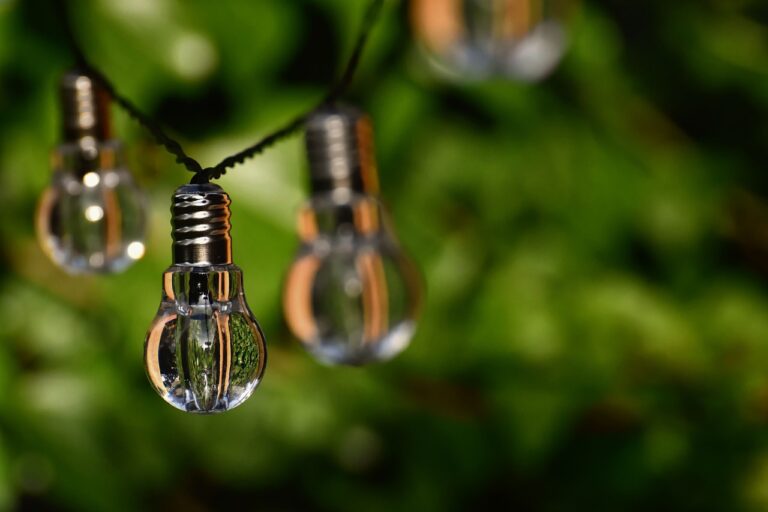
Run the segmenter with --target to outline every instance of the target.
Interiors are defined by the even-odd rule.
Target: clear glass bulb
[[[166,402],[183,411],[195,413],[215,413],[229,410],[243,403],[252,393],[262,378],[266,361],[265,338],[245,299],[241,269],[232,263],[231,251],[229,197],[220,187],[211,184],[182,186],[174,193],[173,214],[174,264],[164,272],[162,299],[156,316],[145,339],[145,367],[149,380],[157,392]]]
[[[302,243],[286,279],[284,295],[284,309],[289,327],[311,354],[324,363],[357,365],[390,359],[405,349],[414,334],[421,293],[418,272],[382,223],[384,213],[378,199],[356,193],[345,197],[323,194],[313,198],[302,211],[299,231]]]
[[[414,333],[421,299],[421,283],[416,269],[397,243],[378,198],[378,181],[374,155],[371,122],[364,113],[348,107],[329,107],[310,116],[306,128],[306,142],[310,165],[312,197],[300,213],[299,234],[302,243],[287,276],[284,291],[284,310],[288,326],[310,353],[324,363],[357,365],[390,359],[407,347]]]
[[[415,34],[427,56],[430,63],[439,73],[456,80],[480,80],[495,76],[505,77],[526,82],[533,82],[541,80],[553,71],[563,56],[567,42],[565,27],[575,1],[571,0],[413,0],[411,6],[411,19]]]
[[[53,152],[53,176],[50,187],[44,192],[38,206],[36,227],[39,241],[46,254],[58,265],[70,273],[93,272],[119,272],[144,255],[145,217],[146,206],[144,197],[125,168],[120,143],[112,138],[109,117],[110,98],[102,86],[85,71],[74,69],[64,74],[60,83],[63,143]]]
[[[37,232],[40,243],[47,255],[58,265],[71,273],[92,272],[120,272],[144,255],[145,217],[146,203],[143,195],[134,183],[131,175],[122,165],[119,145],[115,140],[92,144],[93,159],[85,161],[81,145],[73,143],[63,145],[57,149],[54,159],[55,167],[51,185],[44,192],[39,203],[37,215]]]

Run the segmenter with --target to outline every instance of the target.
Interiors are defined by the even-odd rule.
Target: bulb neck
[[[356,192],[374,195],[378,193],[378,180],[373,143],[373,131],[369,117],[361,111],[348,107],[334,107],[325,108],[312,114],[307,121],[305,139],[310,171],[310,186],[313,194],[340,191]]]
[[[81,144],[69,142],[59,145],[51,154],[51,166],[53,170],[73,175],[79,179],[89,172],[98,172],[117,169],[125,165],[122,146],[118,140],[113,139],[85,147]]]
[[[210,184],[191,184],[182,186],[175,191],[171,209],[172,215],[173,265],[204,266],[232,264],[232,245],[230,233],[230,197],[220,186]]]
[[[64,74],[60,82],[60,98],[62,113],[62,134],[65,141],[70,142],[78,142],[91,140],[92,142],[108,140],[111,136],[111,129],[109,111],[110,97],[106,90],[90,75],[80,70],[74,69]]]

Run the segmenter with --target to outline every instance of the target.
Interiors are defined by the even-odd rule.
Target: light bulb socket
[[[371,194],[378,194],[378,180],[373,143],[373,131],[370,119],[366,114],[355,108],[344,106],[334,106],[323,108],[311,114],[306,123],[306,132],[305,139],[310,171],[310,185],[313,193],[328,192],[343,189],[356,192]]]
[[[95,141],[104,141],[111,138],[111,129],[109,112],[110,96],[94,77],[81,70],[73,69],[64,74],[60,82],[60,99],[62,111],[62,133],[64,140],[68,142]]]
[[[209,183],[205,184],[190,184],[180,187],[174,192],[171,210],[172,214],[173,265],[206,266],[232,264],[232,245],[230,233],[231,226],[230,221],[231,212],[229,206],[231,201],[227,193],[217,185]]]

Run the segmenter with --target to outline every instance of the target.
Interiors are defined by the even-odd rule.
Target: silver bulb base
[[[191,184],[180,187],[174,193],[171,210],[172,214],[173,264],[197,267],[228,264],[232,264],[232,245],[230,233],[230,198],[219,185],[209,184]]]
[[[109,110],[110,97],[106,90],[91,76],[83,71],[71,70],[65,73],[60,82],[60,98],[62,113],[62,134],[65,141],[72,142],[78,142],[84,139],[90,139],[94,141],[105,141],[111,137]]]
[[[378,186],[373,144],[373,135],[370,120],[366,114],[354,108],[333,106],[322,109],[312,114],[307,121],[305,139],[310,171],[311,188],[313,193],[327,192],[342,189],[365,193],[377,193]]]

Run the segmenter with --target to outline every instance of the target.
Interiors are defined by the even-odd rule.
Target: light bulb
[[[553,71],[563,56],[566,44],[565,26],[574,0],[411,0],[411,18],[414,31],[432,66],[440,73],[456,80],[477,80],[497,76],[528,82],[541,80]]]
[[[70,273],[97,272],[119,272],[143,256],[145,229],[145,198],[125,168],[120,143],[110,137],[109,114],[109,97],[93,78],[82,72],[72,71],[65,74],[61,82],[61,95],[63,115],[63,143],[53,152],[53,180],[41,197],[37,213],[37,234],[42,248],[52,261]]]
[[[266,349],[264,336],[245,299],[241,269],[232,263],[229,197],[219,186],[211,184],[189,184],[181,187],[174,192],[172,210],[173,265],[164,272],[162,299],[156,316],[145,339],[145,367],[150,382],[161,397],[171,405],[183,411],[197,413],[214,413],[226,411],[238,406],[248,398],[261,380],[266,362]]]
[[[415,268],[400,247],[389,228],[385,213],[377,196],[378,183],[372,144],[372,131],[368,117],[351,108],[329,108],[311,115],[306,127],[306,144],[309,157],[312,197],[299,214],[300,248],[287,276],[284,291],[284,311],[289,328],[311,354],[324,363],[357,365],[390,359],[406,348],[413,334],[421,296],[420,278]]]

